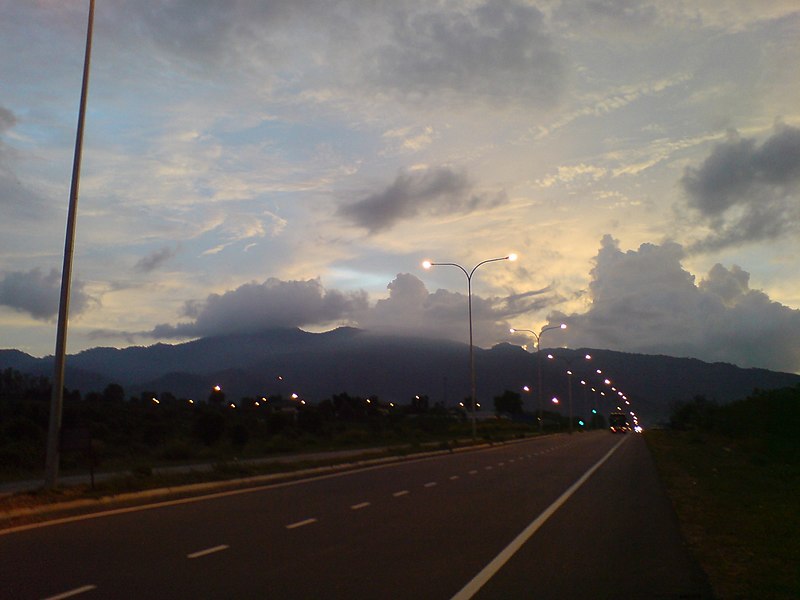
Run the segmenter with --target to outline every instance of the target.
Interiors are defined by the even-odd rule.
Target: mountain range
[[[220,385],[229,400],[279,394],[288,398],[293,392],[313,403],[343,392],[360,397],[376,396],[386,402],[408,404],[415,395],[428,395],[430,402],[453,406],[470,396],[469,346],[458,342],[386,335],[345,327],[322,333],[310,333],[294,328],[204,338],[184,343],[118,348],[98,347],[67,356],[65,387],[86,392],[103,390],[109,383],[118,383],[130,395],[171,393],[180,398],[206,399],[214,386]],[[746,397],[755,389],[770,389],[800,385],[800,375],[675,357],[625,353],[601,349],[542,349],[542,396],[546,411],[555,407],[550,398],[558,397],[560,410],[567,415],[570,384],[567,367],[574,371],[571,382],[574,415],[586,415],[594,405],[605,414],[621,402],[619,392],[624,393],[642,423],[649,426],[667,420],[674,404],[701,396],[721,404]],[[537,355],[513,344],[500,344],[490,349],[474,348],[477,398],[487,410],[493,408],[492,399],[507,390],[521,392],[527,384],[533,391],[522,395],[525,410],[538,411]],[[0,369],[11,368],[34,375],[52,376],[53,357],[36,358],[16,350],[0,350]],[[546,358],[548,352],[556,356],[553,361]]]

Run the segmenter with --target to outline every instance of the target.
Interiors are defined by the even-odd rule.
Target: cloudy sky
[[[455,267],[420,268],[423,259],[472,266],[515,251],[520,260],[483,264],[472,279],[476,342],[485,348],[502,341],[532,342],[508,327],[536,330],[564,320],[570,328],[544,334],[543,346],[597,347],[682,356],[800,372],[800,42],[800,8],[795,0],[709,0],[665,2],[658,0],[274,0],[97,0],[93,55],[79,204],[68,349],[184,341],[201,336],[279,326],[321,331],[342,325],[467,341],[466,276]],[[89,0],[0,0],[0,345],[40,356],[53,353],[67,210]]]

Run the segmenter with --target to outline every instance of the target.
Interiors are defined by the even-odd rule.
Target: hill
[[[343,328],[317,334],[295,329],[279,329],[249,334],[205,338],[179,344],[156,344],[148,347],[94,348],[67,357],[66,387],[84,392],[101,390],[110,383],[120,383],[129,395],[169,392],[181,397],[205,400],[214,384],[221,386],[229,399],[296,393],[314,403],[341,392],[405,404],[416,395],[427,395],[431,402],[453,406],[470,395],[468,345],[446,341],[383,335],[351,328]],[[645,425],[666,420],[674,403],[702,395],[721,404],[742,398],[756,389],[770,389],[800,385],[799,375],[682,358],[624,353],[607,349],[542,349],[542,395],[550,410],[552,397],[557,396],[566,414],[569,394],[566,360],[575,373],[572,379],[573,413],[585,416],[594,405],[604,413],[614,409],[618,396],[594,371],[599,367],[615,389],[624,393]],[[535,390],[523,398],[526,410],[537,410],[537,355],[507,343],[488,349],[475,348],[477,397],[485,408],[492,408],[492,398],[507,390],[520,391],[526,384]],[[52,357],[36,358],[15,350],[0,350],[0,369],[11,368],[36,375],[52,376]],[[550,361],[545,358],[549,351],[565,360]],[[605,391],[605,397],[590,391],[590,387]],[[592,355],[591,363],[582,360],[586,352]]]

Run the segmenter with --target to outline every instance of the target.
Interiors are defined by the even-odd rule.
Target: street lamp
[[[472,413],[472,429],[473,439],[477,439],[476,416],[476,390],[474,360],[472,309],[472,300],[471,287],[472,277],[477,269],[481,266],[488,263],[507,260],[512,261],[517,260],[517,255],[513,253],[503,257],[488,259],[480,262],[472,268],[469,272],[460,264],[448,262],[439,263],[426,260],[422,263],[423,268],[427,270],[434,266],[452,266],[458,268],[463,272],[467,279],[468,293],[469,335],[469,360],[470,382]]]
[[[542,433],[542,382],[541,367],[540,338],[543,333],[550,330],[561,329],[565,329],[568,327],[564,322],[559,325],[549,326],[542,328],[538,334],[534,331],[529,329],[520,329],[512,328],[509,330],[511,333],[524,332],[532,334],[536,340],[537,356],[538,397],[538,409],[539,413],[538,418],[539,432]]]
[[[547,358],[551,360],[560,360],[566,363],[567,367],[566,371],[568,382],[568,393],[569,415],[569,433],[573,434],[573,414],[572,391],[572,377],[573,373],[570,368],[577,356],[570,358],[569,359],[561,356],[556,357],[552,354],[548,354]],[[591,355],[585,354],[583,358],[586,360],[591,360]]]

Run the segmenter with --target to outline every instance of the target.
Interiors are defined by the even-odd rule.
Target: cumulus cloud
[[[61,276],[58,270],[53,269],[45,275],[40,269],[34,269],[26,272],[5,272],[0,279],[0,304],[11,308],[19,312],[27,313],[36,319],[48,321],[54,318],[58,313],[61,283]],[[84,292],[84,284],[73,279],[70,297],[70,312],[73,316],[86,311],[92,299]]]
[[[419,215],[440,215],[456,213],[466,214],[482,208],[490,208],[507,202],[504,194],[488,195],[479,193],[473,190],[473,185],[465,174],[446,167],[400,172],[392,184],[383,190],[366,196],[354,203],[341,206],[338,211],[339,216],[373,233],[389,229],[400,221],[411,219]]]
[[[796,230],[800,221],[797,204],[800,193],[800,129],[780,125],[773,134],[760,146],[752,139],[741,138],[736,132],[730,132],[726,140],[716,146],[700,166],[687,168],[681,182],[688,199],[688,206],[699,214],[713,231],[711,235],[695,244],[693,250],[717,249],[756,241],[769,240]]]
[[[588,291],[590,303],[586,312],[567,314],[552,311],[548,318],[551,323],[567,322],[569,328],[560,334],[556,343],[572,347],[594,347],[641,353],[696,357],[703,360],[728,362],[743,366],[792,371],[800,370],[800,351],[795,342],[800,334],[800,312],[771,300],[764,292],[750,288],[749,274],[740,267],[717,264],[699,281],[681,265],[686,251],[678,243],[643,244],[636,250],[621,251],[618,241],[606,235],[597,254]],[[389,296],[370,304],[364,291],[347,293],[324,289],[319,280],[283,281],[274,278],[261,283],[250,283],[223,294],[213,294],[201,303],[187,303],[184,314],[192,320],[176,325],[159,325],[148,334],[157,338],[186,338],[255,331],[276,327],[318,327],[348,323],[370,331],[465,341],[468,329],[467,294],[440,289],[430,292],[423,281],[410,273],[400,273],[388,285]],[[562,299],[553,289],[547,288],[505,296],[472,296],[474,344],[485,347],[503,340],[518,343],[521,336],[509,336],[508,327],[533,314],[543,312]]]
[[[318,327],[345,322],[367,330],[394,334],[465,341],[468,324],[467,295],[440,289],[431,293],[422,281],[412,274],[400,273],[388,284],[389,296],[370,305],[365,291],[345,293],[335,290],[326,290],[318,279],[302,281],[284,281],[272,278],[262,283],[249,283],[220,295],[212,294],[203,302],[186,302],[183,315],[192,320],[177,325],[161,324],[146,334],[151,337],[178,339],[258,331],[279,327]],[[503,297],[483,297],[473,294],[473,319],[475,344],[487,346],[508,338],[509,320],[533,310],[539,310],[551,303],[553,296],[549,287],[541,290]]]
[[[163,324],[156,326],[149,335],[156,338],[189,338],[250,332],[279,327],[296,327],[322,325],[351,320],[357,312],[367,307],[367,301],[365,292],[346,293],[335,290],[325,290],[318,279],[286,281],[271,278],[262,283],[251,282],[222,294],[210,294],[203,303],[188,303],[185,313],[193,320],[175,325]]]
[[[464,294],[441,289],[431,293],[422,281],[412,274],[400,273],[387,287],[390,293],[388,298],[379,300],[373,306],[358,315],[358,325],[369,330],[402,335],[413,335],[431,338],[442,338],[465,341],[468,328],[468,296]],[[473,294],[472,305],[474,340],[477,345],[487,346],[508,338],[509,320],[547,305],[552,299],[549,288],[538,291],[504,297],[483,297]]]
[[[762,291],[750,289],[748,273],[737,266],[727,268],[717,263],[699,283],[681,264],[685,251],[675,242],[661,245],[643,244],[637,250],[621,251],[617,241],[605,235],[595,261],[590,287],[591,305],[585,313],[568,315],[556,312],[550,315],[551,322],[566,322],[569,326],[559,340],[572,347],[596,347],[643,353],[698,357],[704,360],[728,362],[747,367],[761,367],[791,371],[800,370],[800,351],[795,343],[800,331],[800,312],[773,301]]]

